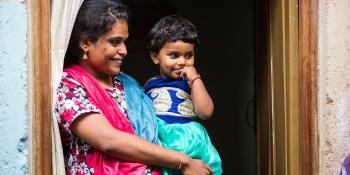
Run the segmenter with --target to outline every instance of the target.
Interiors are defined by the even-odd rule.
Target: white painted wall
[[[28,46],[27,39],[27,21],[28,19],[26,6],[23,2],[17,1],[0,1],[0,174],[15,175],[23,175],[28,174],[28,83],[27,50]]]
[[[319,71],[318,108],[319,154],[319,175],[330,175],[339,174],[341,164],[345,156],[350,153],[350,0],[319,0],[319,10],[318,15],[319,21],[318,25],[319,37],[318,55],[319,61],[318,65]]]

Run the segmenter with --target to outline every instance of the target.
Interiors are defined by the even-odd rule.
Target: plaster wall
[[[28,174],[28,91],[28,84],[27,49],[28,45],[27,40],[27,22],[28,20],[26,4],[22,1],[0,1],[0,170],[0,174],[15,175],[23,175]]]
[[[318,55],[319,61],[318,65],[319,71],[318,88],[318,115],[319,149],[319,174],[324,175],[339,174],[341,163],[346,155],[350,153],[350,0],[319,0],[318,25],[319,36]]]

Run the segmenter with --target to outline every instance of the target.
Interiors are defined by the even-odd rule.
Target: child
[[[215,175],[222,175],[221,160],[218,153],[212,144],[208,135],[204,127],[196,121],[199,118],[204,120],[210,118],[213,112],[213,102],[206,89],[199,74],[197,72],[194,66],[195,51],[199,43],[198,37],[195,27],[190,21],[175,15],[171,15],[162,18],[151,30],[149,34],[150,41],[149,48],[151,58],[155,64],[159,64],[160,71],[160,75],[149,80],[145,86],[145,91],[152,100],[158,117],[159,135],[159,139],[164,147],[183,152],[193,158],[200,159],[209,165],[213,170]],[[181,174],[176,170],[164,169],[164,174]]]

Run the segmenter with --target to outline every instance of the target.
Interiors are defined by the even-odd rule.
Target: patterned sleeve
[[[99,108],[96,107],[89,99],[84,88],[76,81],[70,77],[66,74],[64,74],[58,87],[57,92],[57,97],[55,107],[55,111],[60,128],[67,132],[71,134],[71,125],[75,119],[83,114],[93,112],[102,113]]]

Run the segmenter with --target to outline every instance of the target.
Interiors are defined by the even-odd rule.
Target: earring
[[[84,51],[84,54],[82,59],[85,60],[89,59],[88,58],[87,54],[86,53],[88,52]]]

